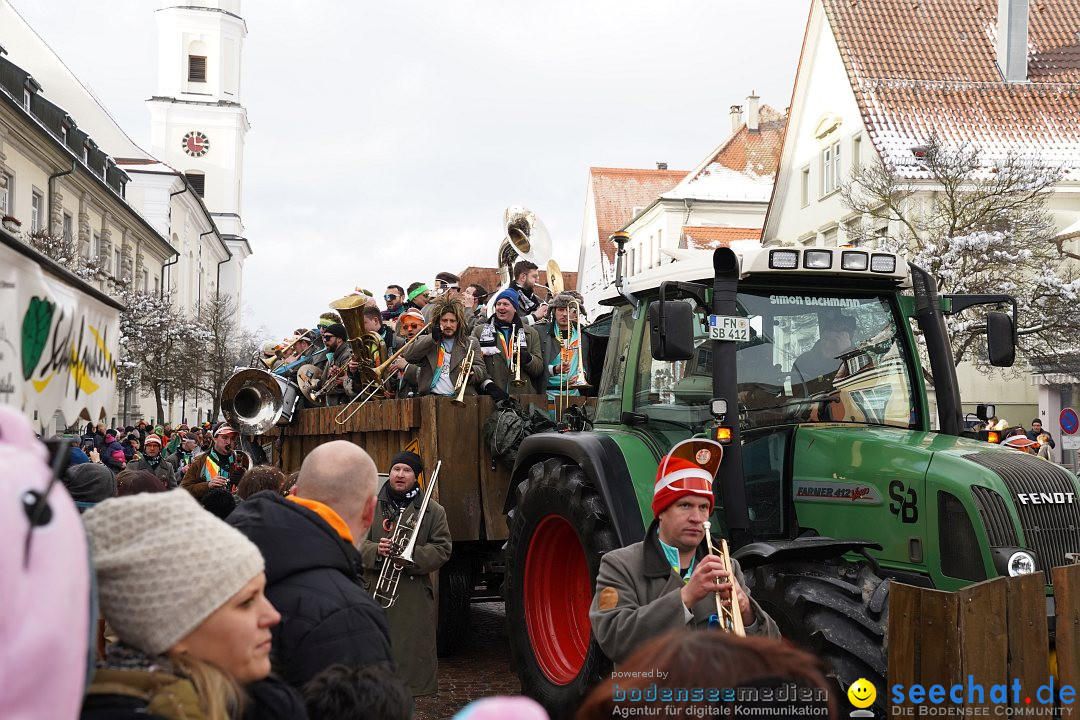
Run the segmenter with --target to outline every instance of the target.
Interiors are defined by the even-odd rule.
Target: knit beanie
[[[392,469],[394,465],[401,463],[410,466],[417,477],[423,472],[423,461],[417,454],[407,451],[403,451],[396,454],[391,460],[389,467]]]
[[[509,300],[514,305],[515,309],[520,310],[520,296],[518,292],[512,289],[508,288],[498,294],[495,299],[496,304],[501,299]]]
[[[688,495],[694,495],[706,498],[710,501],[710,514],[714,503],[712,482],[723,455],[723,447],[715,441],[703,439],[691,439],[679,442],[661,462],[657,474],[652,505],[654,517],[658,517],[664,510],[679,499]]]
[[[181,489],[160,493],[147,493],[107,500],[83,515],[90,542],[98,583],[102,613],[122,641],[153,656],[163,653],[185,637],[264,569],[264,560],[257,547],[241,533],[204,510],[189,493]]]
[[[103,501],[116,495],[117,485],[112,471],[105,464],[91,462],[79,464],[68,468],[63,475],[62,481],[72,498],[75,502],[96,503]]]
[[[339,338],[342,340],[348,340],[347,332],[344,326],[339,323],[332,323],[324,328],[323,332]]]

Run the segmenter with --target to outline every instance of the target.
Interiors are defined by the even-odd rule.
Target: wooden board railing
[[[418,439],[422,457],[430,468],[438,458],[443,461],[437,497],[446,510],[452,537],[455,541],[504,540],[508,534],[503,508],[510,482],[510,471],[500,463],[493,464],[481,430],[484,420],[495,410],[492,398],[485,396],[467,396],[463,406],[453,405],[448,398],[425,396],[400,400],[374,400],[367,403],[345,424],[339,425],[335,420],[340,408],[313,408],[301,410],[291,425],[273,428],[256,442],[273,445],[273,462],[287,472],[298,470],[307,454],[320,444],[333,440],[345,440],[363,447],[372,457],[380,471],[387,472],[390,459],[413,439]],[[532,403],[541,408],[547,408],[546,396],[532,395],[518,398],[526,405]]]
[[[1008,704],[1012,707],[1032,707],[1026,700],[1038,687],[1050,683],[1052,651],[1056,655],[1055,694],[1062,685],[1080,686],[1080,565],[1053,568],[1056,633],[1052,647],[1048,637],[1047,603],[1043,572],[1012,578],[995,578],[952,593],[894,583],[890,591],[888,641],[888,684],[905,686],[964,685],[964,703],[955,703],[948,696],[938,707],[1002,707],[988,696],[991,685],[1009,685]],[[985,689],[983,702],[968,702],[968,675]],[[1016,679],[1026,693],[1015,704],[1011,687]],[[906,696],[900,707],[915,708]],[[889,710],[903,716],[908,711]],[[878,693],[887,692],[887,688],[878,688]]]

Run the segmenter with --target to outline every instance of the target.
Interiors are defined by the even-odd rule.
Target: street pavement
[[[473,700],[488,696],[520,693],[520,683],[510,668],[510,655],[506,631],[504,607],[502,603],[481,603],[472,606],[472,631],[468,644],[452,657],[439,659],[439,689],[436,695],[420,698],[416,702],[416,720],[439,720],[452,717],[458,710]]]

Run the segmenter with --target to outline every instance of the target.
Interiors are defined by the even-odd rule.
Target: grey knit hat
[[[87,511],[83,517],[90,541],[98,581],[102,614],[123,641],[151,655],[163,653],[194,630],[264,568],[264,560],[257,547],[241,533],[203,509],[186,490],[178,489],[166,492],[141,494],[108,500]]]

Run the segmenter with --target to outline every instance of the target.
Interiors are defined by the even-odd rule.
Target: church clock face
[[[204,155],[208,152],[210,143],[208,137],[200,131],[189,131],[183,138],[183,149],[186,154],[193,157],[200,157]]]

